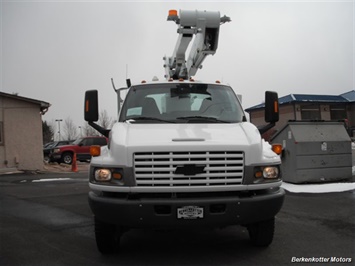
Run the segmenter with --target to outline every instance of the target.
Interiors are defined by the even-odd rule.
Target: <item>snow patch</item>
[[[293,193],[323,193],[338,192],[342,192],[346,191],[355,190],[355,183],[338,183],[316,184],[292,184],[284,182],[283,182],[281,186],[282,187],[286,190]],[[353,169],[354,171],[354,166]]]

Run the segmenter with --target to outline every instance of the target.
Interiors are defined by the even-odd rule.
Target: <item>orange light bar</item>
[[[85,112],[89,112],[89,100],[86,100],[85,105]]]
[[[274,101],[274,112],[277,113],[278,113],[278,102],[276,101]]]
[[[169,10],[168,16],[178,16],[178,14],[177,10]]]
[[[279,155],[283,152],[282,151],[283,148],[281,144],[272,144],[272,150],[278,155]]]
[[[219,84],[222,83],[218,80],[216,80],[215,83]]]
[[[90,147],[90,155],[96,157],[96,156],[100,156],[101,152],[101,147],[98,145],[93,145],[91,146]]]

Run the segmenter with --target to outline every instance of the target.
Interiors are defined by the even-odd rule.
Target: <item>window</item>
[[[343,120],[347,118],[346,110],[346,106],[344,105],[331,105],[330,108],[330,114],[331,120]]]
[[[301,105],[301,120],[321,120],[320,109],[319,105]]]

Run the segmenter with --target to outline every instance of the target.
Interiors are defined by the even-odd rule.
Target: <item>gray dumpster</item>
[[[281,143],[284,148],[282,158],[282,173],[284,181],[292,183],[303,183],[326,182],[349,179],[350,181],[352,177],[352,157],[351,140],[342,122],[312,122],[296,121],[290,122],[271,139],[271,143]]]

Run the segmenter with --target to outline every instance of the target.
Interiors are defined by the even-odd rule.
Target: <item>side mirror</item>
[[[89,122],[98,121],[99,114],[98,113],[98,91],[96,90],[90,90],[85,92],[84,114],[84,117],[85,121]]]
[[[278,94],[275,92],[270,91],[266,91],[265,94],[265,121],[269,123],[276,123],[278,120],[279,122],[279,109]]]

